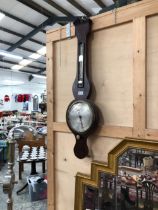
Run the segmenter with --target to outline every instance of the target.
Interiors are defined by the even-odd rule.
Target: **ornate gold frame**
[[[107,165],[104,163],[94,161],[91,165],[91,174],[90,176],[83,174],[79,173],[78,172],[76,176],[75,193],[75,203],[74,210],[83,210],[82,207],[83,203],[84,185],[86,185],[94,187],[98,187],[99,185],[99,172],[103,172],[113,174],[111,175],[116,175],[117,173],[117,160],[120,155],[124,153],[127,149],[132,148],[136,148],[149,150],[154,151],[158,151],[158,142],[152,140],[138,139],[132,138],[126,138],[113,149],[111,151],[108,155],[108,163]]]

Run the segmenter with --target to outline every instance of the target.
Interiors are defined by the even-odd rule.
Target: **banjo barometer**
[[[75,100],[72,101],[69,105],[66,112],[66,121],[68,125],[68,126],[74,135],[76,140],[76,143],[74,147],[74,152],[75,156],[81,159],[87,156],[88,154],[87,137],[94,132],[94,131],[97,125],[98,119],[98,110],[96,106],[93,102],[88,99],[90,95],[91,89],[91,84],[88,77],[88,64],[87,60],[88,56],[87,40],[89,32],[90,32],[91,24],[91,20],[86,18],[87,17],[83,17],[79,19],[78,19],[74,22],[75,28],[75,34],[77,37],[78,42],[77,65],[77,69],[76,76],[75,80],[73,84],[72,90]]]

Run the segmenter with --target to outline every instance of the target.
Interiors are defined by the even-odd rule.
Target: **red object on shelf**
[[[8,95],[5,95],[4,98],[5,103],[6,102],[10,101],[10,99]]]
[[[18,103],[19,102],[22,102],[22,98],[23,99],[21,94],[19,94],[17,98]]]
[[[15,98],[16,102],[24,102],[32,100],[31,99],[31,94],[18,94],[18,96],[17,94]]]

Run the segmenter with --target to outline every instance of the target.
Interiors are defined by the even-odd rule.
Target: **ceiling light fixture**
[[[0,20],[2,20],[5,16],[5,14],[0,12]]]
[[[20,65],[15,65],[10,68],[13,70],[18,70],[24,67]]]
[[[40,58],[42,55],[35,53],[34,53],[30,55],[29,58],[36,59]]]
[[[12,53],[6,51],[0,50],[0,55],[11,58],[18,60],[22,60],[24,58],[21,56],[19,56]]]
[[[37,50],[37,54],[38,53],[41,55],[45,55],[46,53],[46,47],[45,46],[41,48],[42,49]]]
[[[26,66],[34,61],[31,60],[24,59],[18,63],[23,66]]]
[[[41,78],[46,79],[46,76],[42,75],[32,74],[33,76],[37,78]]]

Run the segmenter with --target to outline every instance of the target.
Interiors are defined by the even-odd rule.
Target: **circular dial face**
[[[85,101],[80,101],[82,100],[75,102],[70,105],[67,111],[67,121],[70,128],[72,130],[78,133],[84,133],[90,129],[93,123],[94,119],[94,115],[93,111],[94,111],[90,105],[90,104]]]

